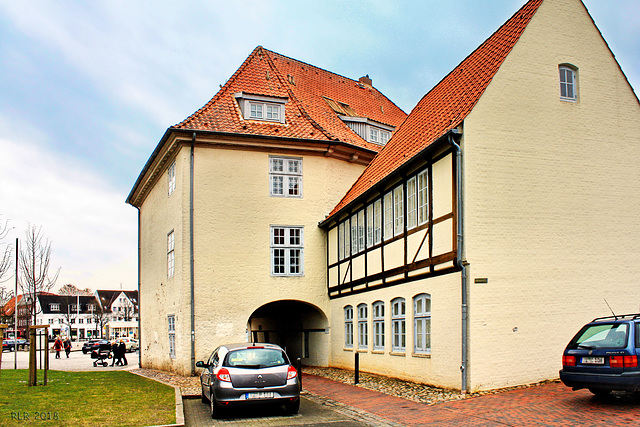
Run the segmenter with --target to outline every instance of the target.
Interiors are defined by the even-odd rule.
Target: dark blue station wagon
[[[638,362],[638,356],[640,352],[640,314],[621,315],[597,318],[583,327],[568,344],[564,351],[562,359],[563,368],[560,372],[560,379],[567,386],[576,390],[586,388],[596,395],[607,395],[614,391],[622,391],[633,392],[640,391],[640,368]]]

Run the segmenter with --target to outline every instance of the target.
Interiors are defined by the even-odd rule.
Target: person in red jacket
[[[55,358],[58,359],[60,358],[60,351],[62,350],[63,346],[62,342],[60,338],[61,337],[56,337],[53,347],[56,353],[56,354]]]

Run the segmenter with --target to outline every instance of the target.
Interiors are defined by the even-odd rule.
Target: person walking
[[[60,351],[62,350],[63,346],[60,337],[56,337],[56,339],[53,346],[56,353],[55,359],[60,359]]]
[[[112,359],[112,368],[115,364],[116,366],[121,364],[121,358],[120,354],[119,347],[116,341],[114,339],[111,344],[111,349],[113,358]]]
[[[67,358],[69,358],[72,346],[70,339],[69,340],[68,336],[64,342],[64,348],[66,355]]]
[[[120,360],[120,364],[121,366],[125,365],[129,365],[128,364],[126,357],[126,345],[122,339],[121,338],[119,345],[118,344],[119,353],[121,358]]]

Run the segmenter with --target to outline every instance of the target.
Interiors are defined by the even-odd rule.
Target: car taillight
[[[563,354],[562,361],[563,366],[576,366],[576,356],[564,355]]]
[[[222,368],[218,371],[217,376],[218,380],[225,382],[231,382],[231,380],[229,372],[226,368]]]
[[[295,378],[297,375],[297,371],[294,367],[290,365],[288,368],[287,376],[287,380],[289,380]]]
[[[610,367],[619,368],[633,367],[637,367],[638,363],[637,356],[633,355],[634,356],[610,356]]]

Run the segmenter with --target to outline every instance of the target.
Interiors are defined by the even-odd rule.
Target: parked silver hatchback
[[[204,368],[200,376],[202,392],[202,402],[210,402],[212,418],[217,418],[221,409],[232,405],[269,404],[284,405],[287,412],[293,414],[298,413],[300,402],[300,385],[297,371],[282,348],[274,344],[252,343],[238,344],[222,345],[214,350],[207,361],[198,361],[195,367]]]

